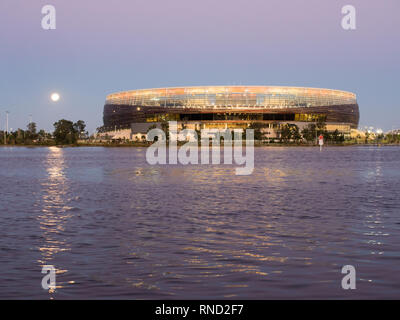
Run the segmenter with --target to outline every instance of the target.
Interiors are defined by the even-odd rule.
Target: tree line
[[[26,130],[20,129],[10,132],[0,131],[0,144],[17,145],[58,145],[56,144],[68,145],[77,144],[78,140],[88,138],[88,133],[86,130],[86,125],[83,120],[79,120],[75,123],[69,120],[61,119],[53,124],[54,130],[51,134],[42,129],[38,130],[35,122],[28,123]]]
[[[89,135],[86,129],[86,124],[82,119],[75,122],[69,120],[61,119],[53,124],[55,130],[50,133],[42,129],[38,130],[35,121],[28,124],[26,130],[20,129],[7,133],[0,130],[0,144],[17,145],[73,145],[77,144],[79,140],[89,140]],[[270,141],[279,141],[283,143],[292,143],[315,142],[321,134],[324,138],[324,141],[332,143],[343,143],[345,140],[345,135],[337,130],[330,132],[326,130],[326,122],[320,118],[317,122],[308,124],[301,131],[296,124],[287,123],[280,125],[277,131],[278,134],[276,138],[271,138]],[[372,142],[370,139],[370,133],[365,132],[365,143],[381,143],[400,144],[400,132],[392,132],[385,134],[376,135]],[[254,139],[261,141],[268,139],[264,133],[269,129],[262,123],[255,122],[250,124],[249,128],[254,130]],[[161,127],[166,133],[168,141],[169,135],[169,123],[165,121],[161,123]],[[186,124],[182,124],[182,129],[186,128]],[[156,127],[155,125],[149,128],[149,130]],[[98,132],[102,132],[101,128],[98,128]],[[245,139],[245,132],[243,132],[243,139]],[[196,130],[199,137],[200,131]]]
[[[292,142],[298,143],[303,141],[312,142],[317,140],[321,134],[326,142],[327,141],[337,143],[341,143],[345,141],[345,136],[337,130],[330,132],[326,130],[326,124],[323,119],[319,119],[316,123],[311,123],[309,124],[301,130],[299,128],[296,124],[287,123],[285,124],[281,124],[279,128],[277,129],[278,137],[273,140],[277,139],[281,142],[287,143]],[[266,129],[265,125],[261,123],[252,123],[249,128],[254,129],[254,140],[266,140],[265,135],[263,131]]]

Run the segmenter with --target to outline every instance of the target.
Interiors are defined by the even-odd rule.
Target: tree
[[[317,137],[321,135],[323,136],[325,141],[327,141],[332,140],[331,135],[327,130],[326,127],[326,116],[319,116],[318,117],[315,124],[309,124],[308,126],[308,130],[302,132],[304,132],[303,137],[308,141],[312,141],[312,140],[316,141]]]
[[[37,126],[35,122],[32,122],[27,125],[27,129],[28,129],[26,133],[27,133],[27,138],[31,139],[32,140],[37,139]]]
[[[161,129],[164,131],[166,138],[167,141],[169,141],[169,122],[167,121],[162,121],[161,125]]]
[[[381,133],[377,135],[376,138],[376,139],[378,143],[384,139],[384,135],[385,134]]]
[[[73,144],[77,142],[78,135],[78,131],[76,130],[77,126],[72,123],[74,122],[67,120],[63,119],[54,123],[54,127],[55,129],[53,133],[55,140],[57,144]]]
[[[280,133],[280,137],[283,141],[287,142],[291,140],[297,141],[301,139],[301,137],[298,126],[294,124],[284,124],[281,128]]]
[[[305,139],[308,141],[314,141],[316,138],[316,126],[313,122],[312,124],[308,124],[302,131],[301,133],[304,139]]]
[[[400,135],[399,133],[391,132],[386,135],[386,138],[387,142],[392,143],[399,143],[400,141]]]
[[[262,140],[264,138],[264,134],[262,132],[263,127],[264,129],[264,125],[261,123],[256,122],[252,122],[249,127],[249,129],[253,129],[254,131],[254,140]]]
[[[327,131],[326,130],[326,125],[325,118],[323,117],[318,117],[316,124],[317,135],[326,135]]]
[[[25,142],[24,135],[25,137],[25,133],[22,129],[19,129],[16,131],[16,135],[15,140],[16,144],[23,144]]]
[[[338,129],[334,129],[336,130],[330,133],[328,132],[327,136],[326,134],[326,139],[334,142],[339,143],[344,142],[344,134],[340,133]]]
[[[291,129],[292,139],[297,142],[302,139],[302,137],[300,133],[300,131],[297,125],[293,124],[291,127]]]
[[[291,132],[290,128],[288,124],[285,124],[281,126],[280,133],[280,139],[286,142],[288,142],[290,140],[291,136]]]
[[[78,135],[78,139],[79,137],[80,139],[85,132],[86,125],[84,121],[82,120],[78,120],[77,122],[73,124],[74,129]]]
[[[98,127],[96,129],[97,133],[102,133],[107,131],[107,129],[103,126]]]
[[[365,135],[365,142],[367,145],[368,141],[368,140],[370,136],[370,134],[368,130],[366,130]]]
[[[196,128],[195,130],[197,137],[198,142],[200,143],[201,139],[201,130]]]
[[[336,129],[332,134],[332,136],[331,134],[332,141],[337,142],[339,142],[339,139],[340,135],[338,129]]]
[[[42,129],[37,133],[39,134],[37,134],[39,141],[43,142],[44,141],[48,138],[48,134]]]

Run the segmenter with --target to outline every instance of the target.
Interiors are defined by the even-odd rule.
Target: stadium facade
[[[296,124],[300,129],[310,123],[323,119],[329,132],[337,129],[344,133],[350,133],[351,129],[357,128],[359,120],[359,109],[355,93],[343,91],[317,88],[270,86],[201,86],[199,87],[184,87],[144,89],[115,93],[108,95],[105,103],[103,117],[105,131],[112,131],[128,129],[135,133],[139,133],[149,127],[167,121],[175,121],[189,129],[218,128],[246,128],[253,122],[263,123],[266,129],[266,135],[274,136],[282,124],[289,123]]]

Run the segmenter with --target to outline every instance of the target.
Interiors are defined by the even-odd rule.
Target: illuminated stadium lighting
[[[359,109],[355,93],[345,91],[317,88],[270,86],[201,86],[199,87],[181,87],[142,89],[116,93],[108,95],[105,102],[103,118],[105,128],[131,128],[132,124],[139,123],[154,123],[166,121],[177,121],[187,124],[194,123],[203,125],[240,126],[246,127],[250,123],[254,122],[267,123],[295,123],[299,126],[322,119],[329,125],[348,131],[357,128],[359,121]]]

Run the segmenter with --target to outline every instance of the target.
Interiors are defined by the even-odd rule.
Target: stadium
[[[359,120],[359,110],[355,93],[343,91],[317,88],[270,86],[200,86],[198,87],[184,87],[144,89],[114,93],[107,96],[104,108],[103,118],[104,124],[103,130],[110,132],[120,132],[124,138],[129,138],[146,133],[149,127],[160,124],[166,121],[174,121],[189,129],[218,128],[245,129],[254,122],[261,123],[266,130],[265,134],[270,137],[276,137],[281,125],[288,123],[296,124],[302,130],[307,124],[321,120],[325,122],[327,131],[337,130],[348,135],[351,130],[357,128]]]

